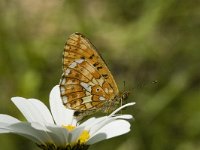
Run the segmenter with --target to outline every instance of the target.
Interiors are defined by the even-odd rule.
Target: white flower
[[[46,150],[49,149],[53,150],[60,149],[87,149],[89,145],[96,143],[103,140],[107,139],[124,134],[130,131],[130,124],[126,119],[132,119],[132,115],[114,115],[123,108],[129,106],[136,104],[134,103],[129,103],[121,107],[116,110],[110,115],[97,118],[93,117],[80,124],[77,121],[73,116],[74,110],[66,109],[62,104],[59,91],[59,87],[57,84],[52,90],[50,94],[50,105],[51,113],[48,109],[42,102],[36,99],[27,99],[20,97],[13,97],[11,100],[18,108],[24,116],[28,122],[22,122],[15,118],[11,116],[3,114],[0,114],[0,133],[14,133],[25,137],[33,141],[41,148]]]

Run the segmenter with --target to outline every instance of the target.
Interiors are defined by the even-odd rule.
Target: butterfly
[[[75,33],[71,34],[66,42],[64,47],[63,58],[63,73],[59,84],[62,102],[67,108],[75,110],[74,115],[76,117],[82,118],[83,117],[94,113],[100,111],[107,113],[112,111],[122,102],[127,99],[129,92],[123,91],[125,92],[119,92],[117,85],[114,79],[105,62],[94,46],[90,42],[85,36],[80,33]]]

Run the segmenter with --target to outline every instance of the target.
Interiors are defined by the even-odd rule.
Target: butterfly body
[[[127,98],[128,94],[125,92],[121,94],[118,89],[117,85],[112,75],[107,66],[100,55],[97,51],[95,47],[89,42],[89,40],[79,33],[73,33],[69,38],[66,43],[64,48],[63,59],[63,72],[60,83],[60,90],[61,96],[63,103],[67,108],[71,109],[76,110],[74,115],[77,116],[82,117],[100,110],[103,112],[109,112],[115,109],[120,102]]]

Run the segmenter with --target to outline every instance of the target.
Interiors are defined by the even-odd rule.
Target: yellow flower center
[[[87,142],[90,137],[90,135],[88,131],[87,130],[83,130],[83,131],[80,135],[76,142],[80,142],[78,143],[83,144]],[[73,131],[76,127],[72,125],[70,125],[64,126],[63,124],[63,128],[64,128],[70,132],[71,131]]]
[[[83,131],[79,137],[78,140],[80,143],[81,144],[88,142],[87,141],[90,137],[89,132],[87,130],[83,130]]]
[[[75,126],[71,125],[64,126],[63,124],[63,127],[69,131],[69,132],[73,130],[74,128],[75,130]]]

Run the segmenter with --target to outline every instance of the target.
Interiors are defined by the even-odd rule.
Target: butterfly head
[[[129,96],[130,92],[126,91],[124,91],[121,96],[122,100],[127,100],[128,96]]]
[[[130,93],[129,91],[125,91],[121,93],[120,96],[121,105],[128,103],[127,102],[128,97]]]
[[[125,81],[123,82],[124,84],[124,89],[122,93],[120,94],[121,102],[122,100],[124,104],[125,103],[130,93],[130,92],[125,90]]]

